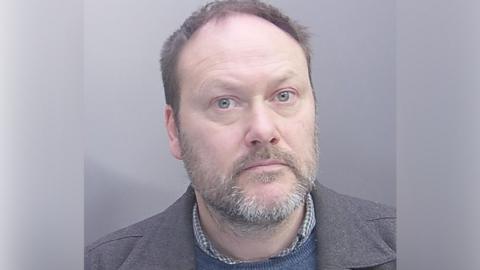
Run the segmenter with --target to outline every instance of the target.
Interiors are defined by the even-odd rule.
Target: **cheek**
[[[207,159],[211,161],[209,163],[218,168],[226,168],[228,169],[231,164],[238,155],[240,151],[239,147],[241,140],[241,131],[233,127],[221,127],[216,125],[204,124],[199,124],[198,123],[188,130],[190,141],[195,144],[195,148],[202,159]]]
[[[315,119],[308,114],[303,117],[299,117],[292,121],[286,122],[283,126],[283,134],[287,145],[292,148],[292,151],[296,153],[297,157],[301,159],[305,157],[305,153],[309,153],[314,150],[315,136]]]
[[[292,144],[296,146],[297,149],[303,149],[311,147],[314,137],[314,132],[311,124],[302,123],[298,123],[295,125],[290,126],[289,139],[288,139]]]

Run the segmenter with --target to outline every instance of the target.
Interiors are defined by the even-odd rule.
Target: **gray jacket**
[[[312,193],[316,212],[317,268],[323,270],[359,269],[368,270],[396,270],[395,242],[395,209],[372,202],[339,194],[317,183]],[[109,270],[113,269],[126,270],[170,270],[179,269],[186,270],[195,269],[194,244],[192,221],[192,210],[195,199],[194,191],[190,186],[183,196],[163,212],[150,218],[101,238],[86,248],[85,263],[85,270]]]

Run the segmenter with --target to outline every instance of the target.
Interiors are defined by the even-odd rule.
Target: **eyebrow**
[[[291,70],[287,70],[287,71],[282,72],[282,74],[273,80],[274,81],[268,83],[269,88],[273,88],[284,83],[285,82],[290,80],[293,78],[297,77],[298,75],[295,71]]]
[[[217,88],[222,89],[229,89],[233,90],[241,88],[241,86],[237,83],[232,80],[224,79],[211,79],[213,80],[208,80],[200,85],[199,90],[202,91],[208,90],[213,88],[213,89]]]

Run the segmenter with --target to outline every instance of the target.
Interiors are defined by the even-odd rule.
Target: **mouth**
[[[281,161],[277,160],[268,159],[266,160],[261,160],[253,162],[247,165],[243,170],[244,171],[257,171],[255,170],[267,171],[280,169],[286,166],[287,166],[287,164]]]

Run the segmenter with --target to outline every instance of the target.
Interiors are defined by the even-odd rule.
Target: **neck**
[[[222,254],[241,261],[258,261],[266,259],[276,255],[286,248],[288,248],[294,240],[304,217],[305,205],[296,209],[286,219],[279,223],[271,226],[252,226],[248,228],[244,226],[237,226],[227,221],[209,207],[206,204],[199,194],[196,194],[201,225],[203,230],[217,250]]]

